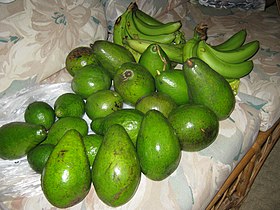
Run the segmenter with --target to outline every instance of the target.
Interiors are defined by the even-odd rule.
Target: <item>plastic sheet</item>
[[[11,198],[26,197],[33,196],[41,193],[40,180],[40,175],[32,170],[29,165],[25,156],[23,158],[16,160],[4,160],[0,159],[0,201],[5,201],[13,199]],[[1,111],[0,114],[0,126],[13,121],[24,121],[24,113],[27,106],[31,103],[37,100],[47,102],[52,106],[59,95],[68,92],[73,92],[71,88],[70,83],[60,83],[58,84],[53,84],[37,85],[23,90],[12,96],[2,98],[0,102]]]

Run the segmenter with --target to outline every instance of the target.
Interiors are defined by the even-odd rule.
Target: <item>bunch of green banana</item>
[[[155,43],[159,45],[165,52],[171,61],[176,63],[180,63],[182,64],[186,59],[184,58],[189,57],[193,57],[193,54],[197,51],[193,49],[193,53],[191,51],[189,50],[194,48],[190,45],[197,45],[199,41],[204,40],[205,40],[207,36],[206,35],[207,25],[200,23],[194,29],[194,33],[193,38],[188,40],[189,41],[180,41],[176,43],[176,41],[172,43],[165,43],[155,42],[150,40],[138,39],[128,39],[124,40],[125,44],[139,53],[142,54],[149,45]]]
[[[259,49],[259,42],[256,40],[245,44],[247,34],[246,30],[242,29],[220,44],[213,46],[206,42],[206,32],[203,38],[195,32],[199,30],[194,30],[194,37],[188,40],[187,41],[183,48],[183,62],[192,57],[197,57],[205,62],[213,69],[219,73],[227,79],[238,79],[250,73],[253,68],[253,60],[248,60],[255,55]]]
[[[148,41],[152,43],[156,43],[169,44],[176,45],[181,43],[185,43],[184,33],[180,31],[182,25],[181,21],[177,21],[165,23],[163,23],[156,19],[139,9],[136,3],[132,2],[127,8],[125,12],[118,17],[115,23],[113,33],[113,42],[120,45],[124,46],[132,52],[138,62],[140,55],[139,50],[131,47],[126,41],[131,40],[143,40]]]
[[[205,62],[213,69],[223,76],[224,78],[231,79],[238,79],[250,73],[253,68],[253,61],[249,59],[251,58],[256,54],[259,49],[259,41],[255,40],[244,44],[246,37],[246,30],[241,30],[236,33],[224,42],[216,46],[212,46],[204,41],[206,40],[199,41],[196,52],[196,56]]]

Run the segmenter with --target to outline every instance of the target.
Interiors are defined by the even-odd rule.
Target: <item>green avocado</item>
[[[94,64],[99,64],[99,62],[96,58],[91,48],[89,47],[83,46],[79,46],[81,47],[77,47],[70,51],[66,58],[65,65],[66,63],[66,69],[70,75],[74,76],[81,68],[87,65]]]
[[[145,113],[150,110],[153,109],[160,111],[166,117],[168,117],[169,113],[175,108],[177,107],[177,105],[173,99],[169,96],[163,93],[159,92],[154,92],[150,94],[139,99],[136,104],[135,106],[135,110],[136,109],[144,113]]]
[[[78,131],[82,136],[84,136],[88,134],[88,125],[86,121],[82,118],[78,117],[65,117],[59,119],[53,124],[48,133],[48,135],[45,141],[42,142],[42,144],[51,144],[56,145],[60,140],[65,133],[69,130],[74,129]]]
[[[214,112],[207,107],[203,105],[185,104],[187,105],[182,105],[172,111],[169,115],[168,120],[174,129],[179,140],[182,150],[187,151],[198,151],[203,149],[209,146],[216,138],[218,134],[219,130],[219,121],[217,117]]]
[[[230,85],[225,78],[215,71],[206,63],[200,59],[195,57],[189,59],[183,64],[183,68],[189,92],[189,95],[192,103],[197,104],[205,105],[214,112],[217,116],[219,120],[223,120],[229,117],[234,109],[235,105],[235,97]]]
[[[132,109],[124,109],[118,110],[110,114],[103,118],[97,118],[97,120],[93,120],[91,126],[93,130],[93,131],[97,131],[98,134],[105,135],[105,134],[112,125],[117,124],[118,124],[124,127],[134,145],[136,145],[136,140],[144,114],[140,111],[135,109],[130,108]]]
[[[0,158],[5,159],[10,159],[8,160],[16,159],[20,158],[24,156],[32,149],[46,138],[47,132],[44,126],[25,122],[10,122],[0,127]]]
[[[175,69],[171,71],[167,71],[159,72],[155,77],[155,83],[157,91],[169,95],[176,103],[178,105],[189,103],[189,99],[188,88],[184,75],[184,71],[177,69]]]
[[[103,140],[103,136],[96,134],[89,134],[85,136],[84,135],[83,140],[84,144],[87,154],[89,161],[91,167],[93,163],[100,146]]]
[[[135,62],[135,58],[134,57],[129,50],[122,46],[106,40],[98,40],[91,44],[90,46],[95,56],[100,62],[103,67],[108,71],[111,77],[112,78],[113,78],[117,70],[123,63],[128,62]]]
[[[41,184],[42,190],[45,196],[50,203],[54,206],[60,208],[65,208],[70,207],[75,205],[84,199],[88,193],[90,189],[91,185],[91,174],[89,161],[86,152],[83,142],[82,137],[78,131],[71,129],[66,132],[58,143],[53,150],[48,159],[42,173],[41,178]]]
[[[122,205],[128,202],[132,198],[136,191],[139,185],[141,177],[141,170],[138,158],[133,144],[129,136],[125,130],[121,125],[115,124],[110,127],[105,134],[103,141],[96,156],[92,166],[92,181],[96,192],[99,198],[106,204],[113,207],[117,207]]]
[[[181,158],[181,150],[180,146],[179,141],[171,125],[168,121],[166,117],[160,112],[156,110],[149,110],[145,115],[141,124],[137,140],[136,148],[140,163],[142,172],[150,179],[156,181],[160,181],[164,179],[174,172],[178,166]]]
[[[159,72],[168,71],[172,69],[172,67],[171,62],[167,55],[160,46],[161,45],[155,44],[150,44],[147,48],[141,55],[138,63],[145,67],[152,75],[154,78],[158,73]]]
[[[138,99],[155,91],[155,84],[154,79],[150,72],[144,67],[138,63],[132,62],[129,62],[122,64],[120,68],[117,71],[114,77],[113,82],[114,87],[116,92],[118,92],[123,99],[125,103],[133,105],[137,102]]]

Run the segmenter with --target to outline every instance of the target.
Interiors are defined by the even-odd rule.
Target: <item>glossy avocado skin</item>
[[[233,92],[228,82],[219,74],[210,67],[210,66],[200,59],[195,57],[189,59],[184,63],[183,68],[186,80],[188,87],[190,98],[192,103],[197,104],[201,104],[206,106],[214,112],[217,116],[219,120],[223,120],[229,117],[235,106],[235,97]]]
[[[172,127],[165,116],[160,112],[156,110],[149,110],[145,115],[141,125],[137,140],[137,144],[136,148],[137,152],[140,162],[142,172],[150,179],[156,181],[160,181],[164,179],[174,172],[178,166],[181,158],[181,150],[180,146],[179,141]]]
[[[50,129],[48,133],[48,135],[45,141],[42,142],[42,144],[51,144],[56,145],[60,140],[65,133],[69,130],[74,129],[76,130],[83,136],[87,135],[88,131],[88,127],[87,123],[83,118],[77,117],[63,117],[65,118],[61,118],[54,123]]]
[[[20,158],[24,156],[32,149],[46,138],[47,132],[43,125],[38,125],[25,122],[11,122],[1,126],[0,131],[0,158],[5,159],[16,159]]]
[[[155,76],[155,82],[157,91],[169,95],[176,103],[178,105],[189,103],[189,97],[187,84],[184,76],[184,72],[183,71],[178,69],[175,69],[171,71],[165,71],[161,72]]]
[[[160,92],[154,92],[150,94],[139,99],[136,104],[135,107],[135,109],[139,110],[144,113],[145,113],[150,110],[153,109],[160,111],[166,117],[168,117],[169,113],[175,108],[177,107],[177,105],[173,99],[170,96]]]
[[[155,84],[154,79],[150,72],[144,67],[138,63],[132,62],[129,62],[122,64],[120,68],[117,71],[114,77],[113,82],[115,91],[119,93],[123,99],[125,103],[132,105],[135,105],[136,103],[140,98],[150,94],[155,91]]]
[[[92,126],[91,126],[94,131],[102,135],[106,135],[105,134],[112,125],[117,124],[118,124],[124,127],[134,145],[136,145],[137,136],[139,131],[144,114],[140,111],[135,109],[129,108],[131,109],[122,109],[114,112],[110,114],[103,118],[99,118],[99,120],[94,120],[91,122],[96,122],[97,125],[98,123],[98,129],[96,129]]]
[[[203,149],[209,146],[216,138],[218,134],[219,130],[219,121],[215,113],[207,107],[203,105],[185,104],[173,110],[169,115],[168,119],[174,129],[179,140],[180,141],[181,149],[185,151],[198,151]]]
[[[91,183],[91,174],[89,161],[86,153],[82,138],[79,132],[73,129],[71,129],[65,133],[52,152],[43,170],[41,178],[41,184],[42,190],[47,199],[50,203],[56,207],[61,208],[66,208],[75,205],[84,199],[88,193],[90,189]]]
[[[140,60],[139,58],[139,63],[147,69],[152,75],[154,78],[158,73],[159,72],[168,71],[172,69],[172,67],[171,62],[166,54],[158,44],[150,44],[147,48],[141,55]]]
[[[105,136],[93,163],[92,170],[92,181],[96,192],[99,198],[106,204],[113,207],[117,207],[122,205],[128,202],[132,198],[136,191],[139,185],[141,177],[141,170],[138,158],[133,144],[126,131],[121,125],[115,124],[110,127],[106,133]]]
[[[90,46],[95,56],[100,62],[100,63],[109,73],[111,77],[112,78],[113,78],[117,70],[123,63],[128,62],[135,62],[134,56],[131,54],[129,50],[122,46],[106,40],[98,40],[91,44]]]

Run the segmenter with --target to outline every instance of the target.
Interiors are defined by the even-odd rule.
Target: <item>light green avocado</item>
[[[149,178],[156,181],[159,181],[164,179],[174,172],[178,166],[181,158],[181,150],[180,146],[179,141],[172,127],[168,121],[160,111],[154,110],[149,110],[145,115],[141,124],[137,140],[136,148],[140,163],[142,172]]]
[[[90,46],[95,56],[100,62],[103,67],[108,71],[111,77],[112,78],[113,78],[117,70],[123,63],[130,62],[135,62],[135,58],[134,57],[129,50],[122,46],[106,40],[98,40],[91,44]]]
[[[139,162],[134,146],[131,141],[126,131],[121,125],[115,124],[110,127],[105,134],[103,141],[101,145],[93,163],[92,170],[92,181],[96,192],[99,198],[106,204],[113,207],[117,207],[122,205],[128,202],[132,198],[136,191],[139,185],[141,177],[141,171]]]
[[[41,184],[42,190],[45,196],[50,203],[54,206],[60,208],[65,208],[70,207],[75,205],[84,199],[88,193],[90,189],[91,185],[91,174],[89,161],[86,152],[83,142],[82,137],[78,131],[71,129],[66,132],[56,146],[49,157],[47,162],[43,170],[41,177]]]
[[[137,136],[139,131],[144,114],[140,111],[135,109],[130,108],[132,109],[126,109],[118,110],[110,114],[103,118],[97,118],[97,120],[93,120],[91,126],[98,134],[105,135],[105,134],[112,125],[117,124],[118,124],[124,127],[134,145],[136,145]]]
[[[42,144],[51,144],[56,145],[60,140],[65,133],[69,130],[74,129],[78,131],[82,136],[84,136],[88,134],[88,127],[87,123],[83,118],[77,117],[65,117],[59,119],[53,124],[48,133],[48,135],[45,141],[42,142]]]

